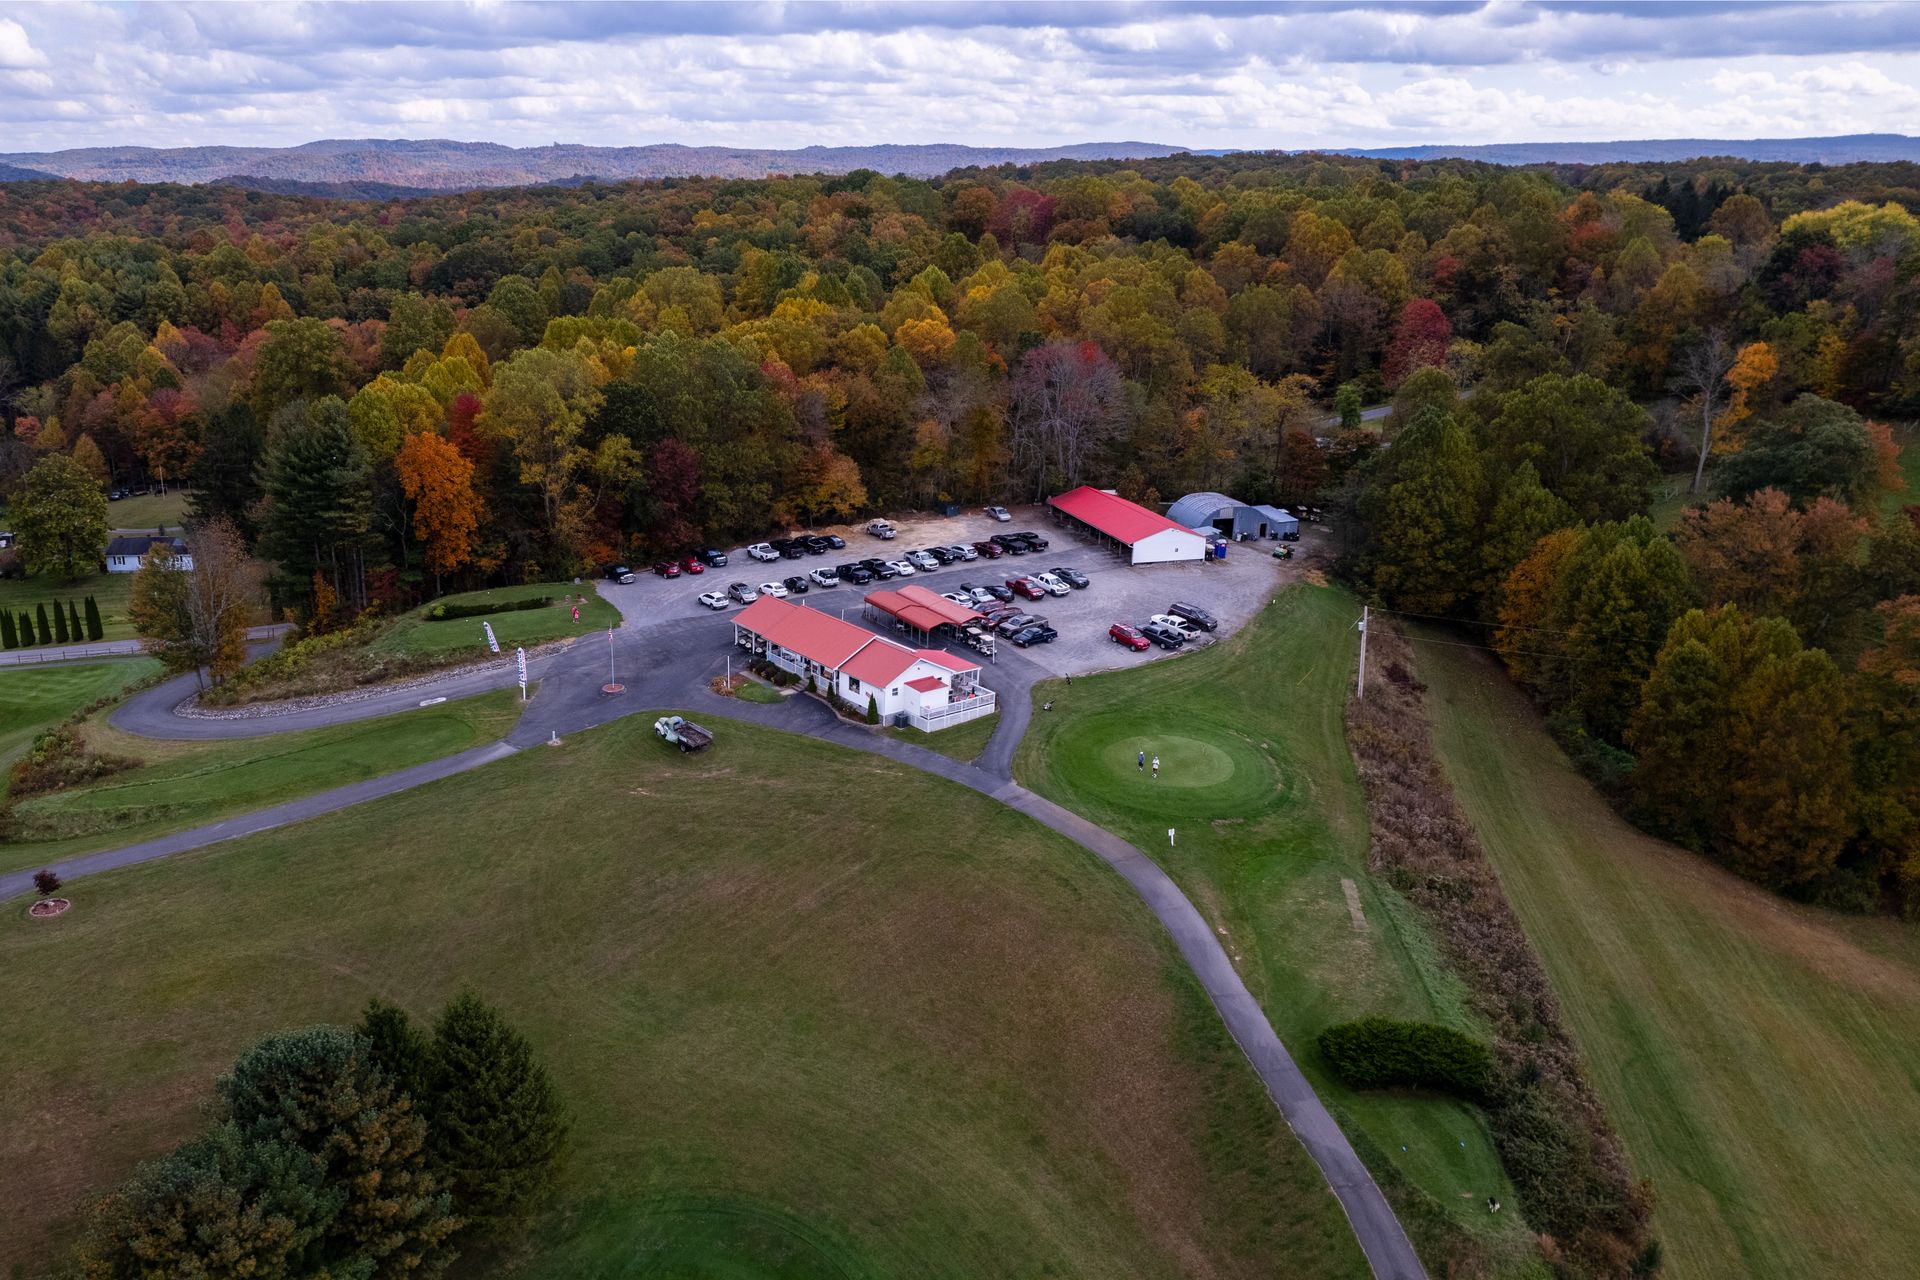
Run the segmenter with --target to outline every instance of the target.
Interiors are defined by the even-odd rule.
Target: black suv
[[[700,553],[700,557],[709,568],[722,568],[728,565],[728,557],[726,553],[718,549],[708,548]]]
[[[951,564],[954,559],[953,553],[941,546],[933,546],[925,549],[925,553],[929,555],[942,566]]]
[[[1218,629],[1219,623],[1212,614],[1196,605],[1181,602],[1177,602],[1170,605],[1167,610],[1169,614],[1186,620],[1203,631],[1212,632]]]
[[[1089,586],[1089,579],[1081,572],[1075,569],[1063,567],[1056,567],[1051,572],[1071,587],[1077,589],[1083,589]]]
[[[872,582],[874,578],[872,571],[863,565],[850,563],[836,567],[836,573],[840,580],[855,585],[865,585]]]
[[[1050,545],[1047,539],[1038,533],[1030,531],[1021,531],[1012,536],[1027,544],[1029,548],[1037,551],[1047,549]]]

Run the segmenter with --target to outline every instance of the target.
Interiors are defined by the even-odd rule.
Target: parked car
[[[1084,589],[1090,585],[1089,580],[1085,574],[1075,569],[1063,567],[1055,567],[1051,573],[1075,589]]]
[[[682,571],[678,563],[671,561],[658,561],[652,567],[652,571],[659,576],[670,579],[680,577]]]
[[[1015,633],[1025,628],[1044,621],[1035,615],[1023,612],[1017,612],[997,623],[995,629],[999,634],[1010,637]]]
[[[772,597],[777,599],[786,597],[789,593],[783,584],[777,581],[769,581],[758,584],[757,591],[759,595]]]
[[[904,558],[921,571],[932,572],[940,568],[941,562],[928,551],[923,550],[910,553]]]
[[[1200,638],[1201,632],[1185,619],[1171,614],[1156,614],[1151,616],[1150,621],[1166,627],[1180,634],[1185,641],[1196,641]]]
[[[709,568],[725,568],[728,563],[728,557],[726,553],[716,548],[707,548],[699,554]]]
[[[1048,643],[1057,638],[1058,632],[1049,625],[1041,624],[1026,628],[1014,634],[1010,639],[1018,647],[1024,648],[1034,644]]]
[[[1071,588],[1062,580],[1050,572],[1043,572],[1033,576],[1033,580],[1051,595],[1058,596],[1064,596],[1070,594]]]
[[[975,584],[967,582],[959,583],[959,589],[969,595],[975,605],[985,605],[993,602],[994,598],[986,589]]]
[[[844,549],[847,545],[844,539],[837,535],[829,534],[821,536],[827,544],[830,550],[837,550]]]
[[[972,544],[977,555],[991,559],[998,558],[1005,554],[1004,550],[997,543],[990,540],[982,540]]]
[[[767,562],[780,560],[780,553],[768,543],[762,542],[753,544],[746,548],[747,554],[752,558],[759,561]]]
[[[729,585],[726,593],[734,600],[743,604],[750,603],[758,598],[758,593],[754,588],[743,582],[736,582]]]
[[[1023,540],[1013,535],[993,535],[990,541],[1001,548],[1004,553],[1016,556],[1026,554],[1030,549]]]
[[[1193,626],[1207,632],[1212,632],[1218,629],[1218,620],[1208,611],[1196,605],[1183,602],[1175,602],[1168,607],[1168,614],[1184,620]]]
[[[1140,628],[1141,633],[1165,650],[1177,649],[1185,643],[1185,637],[1178,632],[1157,622],[1149,622]]]
[[[809,553],[807,546],[801,540],[789,540],[786,546],[779,550],[783,559],[796,560],[805,558]]]
[[[1008,587],[996,584],[989,584],[984,589],[995,599],[1003,603],[1010,603],[1014,598],[1014,593]]]
[[[872,570],[861,564],[847,564],[839,566],[834,572],[840,580],[858,586],[865,585],[872,582],[875,576]]]
[[[925,549],[921,554],[929,556],[940,565],[944,566],[953,562],[957,558],[949,548],[942,546],[934,546]]]
[[[884,540],[891,540],[897,536],[897,530],[886,520],[877,518],[866,523],[865,530],[869,534]]]
[[[623,564],[603,566],[602,571],[603,577],[610,581],[625,585],[637,581],[636,576],[630,568]]]
[[[784,579],[782,584],[789,595],[806,594],[809,590],[809,583],[807,577],[795,575]]]
[[[955,544],[945,548],[955,560],[964,561],[972,561],[977,559],[980,553],[971,545],[961,544]]]
[[[1010,522],[1012,516],[1004,507],[996,506],[988,506],[984,508],[984,513],[993,519],[1000,522]]]
[[[775,551],[783,555],[786,553],[787,548],[793,544],[794,540],[790,538],[782,537],[769,539],[767,544]]]
[[[874,560],[863,562],[864,566],[874,578],[884,581],[888,581],[900,576],[898,568],[891,562]]]
[[[127,496],[125,491],[121,489],[114,489],[109,494],[109,501],[118,501],[123,499]]]
[[[890,562],[891,566],[899,576],[913,576],[918,571],[911,561],[902,559]]]
[[[697,576],[703,574],[707,567],[703,560],[696,554],[688,554],[682,558],[681,563],[684,570],[687,574]]]
[[[1111,639],[1136,652],[1148,650],[1152,642],[1136,628],[1125,623],[1115,622],[1110,626],[1108,634]]]
[[[712,610],[724,610],[729,607],[729,598],[725,593],[717,591],[711,591],[701,594],[698,598],[699,603]]]
[[[823,536],[815,535],[810,535],[802,539],[810,555],[824,555],[834,549],[833,543]]]
[[[1007,588],[1015,594],[1029,600],[1039,600],[1045,598],[1047,592],[1031,579],[1024,577],[1008,579],[1006,583]]]
[[[1050,546],[1049,541],[1042,535],[1033,531],[1023,531],[1012,535],[1034,550],[1045,550]]]
[[[830,588],[838,585],[839,579],[838,571],[833,568],[824,567],[809,571],[808,577],[814,585],[823,588]]]

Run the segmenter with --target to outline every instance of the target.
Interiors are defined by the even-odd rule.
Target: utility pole
[[[1358,674],[1356,688],[1356,699],[1364,699],[1364,687],[1366,675],[1367,639],[1370,607],[1363,605],[1363,616],[1356,625],[1360,635]]]

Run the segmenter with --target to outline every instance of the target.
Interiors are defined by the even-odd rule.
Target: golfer
[[[1156,781],[1160,770],[1160,760],[1156,754],[1151,763],[1152,774]]]
[[[1145,773],[1146,763],[1146,756],[1143,750],[1139,752],[1137,760],[1137,769],[1141,772]]]

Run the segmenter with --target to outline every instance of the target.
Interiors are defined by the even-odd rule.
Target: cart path
[[[610,698],[599,691],[607,673],[604,651],[588,643],[548,656],[534,673],[542,686],[517,727],[499,742],[224,821],[54,865],[65,880],[131,866],[340,811],[486,765],[531,746],[631,715],[649,716],[676,710],[748,721],[879,755],[967,787],[1027,815],[1102,859],[1130,884],[1165,928],[1288,1123],[1342,1205],[1374,1274],[1380,1280],[1425,1280],[1425,1272],[1385,1197],[1284,1046],[1208,924],[1167,872],[1131,843],[1013,782],[1010,761],[1031,715],[1031,687],[1045,672],[1021,658],[999,662],[993,674],[1001,719],[979,763],[964,763],[874,729],[844,721],[819,699],[794,694],[778,704],[754,704],[714,694],[705,682],[723,671],[726,654],[699,653],[694,645],[675,647],[621,676],[629,692]],[[141,710],[114,717],[117,726],[138,731],[149,723],[194,737],[251,736],[393,713],[389,698],[317,708],[316,713],[245,721],[190,720],[171,714],[185,690],[161,686],[140,696]],[[0,875],[0,902],[30,891],[31,871]],[[489,671],[450,684],[500,688],[502,674]],[[411,707],[441,691],[437,687],[407,691],[401,700]],[[694,619],[672,630],[712,631],[711,620]]]

